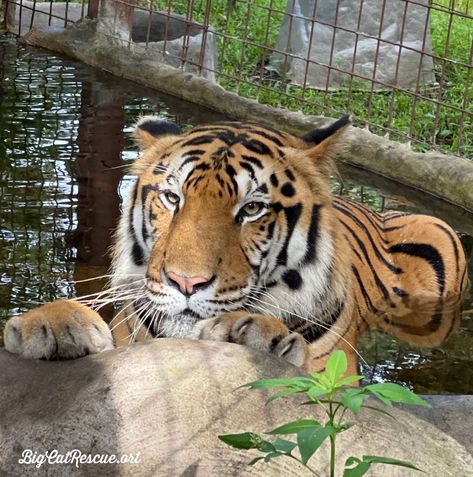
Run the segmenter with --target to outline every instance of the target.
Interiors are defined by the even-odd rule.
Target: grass
[[[399,133],[390,133],[391,138],[406,141],[409,135],[413,138],[412,146],[418,150],[427,150],[436,147],[443,151],[473,157],[473,78],[471,73],[471,47],[473,39],[473,19],[450,14],[455,11],[473,16],[473,0],[434,0],[433,4],[441,9],[431,11],[431,34],[433,51],[436,56],[454,61],[435,60],[435,73],[438,85],[421,86],[419,92],[426,99],[416,99],[412,92],[394,91],[369,92],[353,80],[351,86],[335,91],[322,91],[294,86],[280,78],[270,77],[263,68],[271,53],[269,49],[275,47],[287,0],[237,0],[231,14],[227,10],[227,0],[212,0],[207,19],[217,33],[218,51],[218,81],[226,89],[263,103],[309,114],[335,116],[350,112],[358,125],[368,125],[372,132],[385,134],[387,128]],[[195,0],[191,2],[180,0],[155,0],[154,8],[182,14],[192,14],[193,20],[203,22],[206,18],[206,0]],[[454,108],[467,110],[463,114]]]

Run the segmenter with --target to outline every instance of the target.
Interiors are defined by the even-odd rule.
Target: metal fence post
[[[100,6],[100,0],[89,0],[88,5],[87,13],[87,17],[94,19],[98,17],[98,14]]]
[[[16,3],[8,0],[0,0],[0,34],[8,32],[14,32],[15,22],[15,7]]]

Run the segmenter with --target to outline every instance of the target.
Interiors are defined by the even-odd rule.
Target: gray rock
[[[400,406],[400,408],[408,411],[420,418],[429,422],[436,426],[437,428],[453,437],[465,447],[469,452],[473,454],[473,395],[431,395],[422,397],[432,405],[432,408]]]
[[[419,50],[431,55],[430,25],[428,18],[427,0],[411,3],[399,0],[382,1],[378,0],[292,0],[287,3],[286,13],[280,31],[275,53],[271,56],[271,67],[295,84],[322,89],[336,89],[352,85],[354,89],[371,87],[371,82],[356,75],[381,82],[374,84],[374,89],[385,89],[394,86],[406,88],[413,87],[419,78],[419,84],[432,83],[434,79],[432,57],[420,54]],[[295,55],[291,57],[284,53]]]
[[[308,416],[323,418],[315,408],[299,407],[297,399],[278,400],[264,408],[267,392],[238,389],[240,385],[261,377],[297,375],[302,371],[266,354],[253,351],[234,344],[170,339],[162,339],[71,361],[57,362],[26,361],[4,351],[0,352],[0,475],[19,476],[42,475],[67,476],[237,476],[305,476],[305,470],[288,459],[281,458],[266,464],[246,465],[255,454],[230,449],[216,438],[219,434],[269,430],[282,423]],[[349,455],[378,454],[412,461],[430,476],[465,477],[472,474],[473,459],[463,446],[433,426],[405,412],[393,409],[394,420],[374,412],[362,413],[356,418],[358,425],[341,435],[337,451],[339,467],[336,475],[341,475],[343,462]],[[55,449],[62,453],[76,449],[86,454],[140,454],[140,464],[84,464],[78,468],[70,464],[43,465],[39,468],[17,463],[25,448],[40,453]],[[379,465],[369,472],[371,476],[393,477],[415,475],[406,469]],[[318,458],[314,458],[312,464],[322,475],[327,475],[328,447],[324,445]]]

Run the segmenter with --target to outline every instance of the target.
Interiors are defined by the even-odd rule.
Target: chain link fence
[[[21,36],[34,26],[66,26],[86,16],[99,18],[107,27],[109,35],[139,46],[155,55],[157,60],[200,75],[242,96],[255,99],[261,103],[314,115],[338,116],[348,113],[353,115],[355,124],[390,138],[411,143],[415,150],[436,149],[466,157],[473,156],[473,59],[473,0],[137,0],[88,0],[49,3],[23,0],[3,0],[6,12],[16,6],[16,20],[12,31]]]

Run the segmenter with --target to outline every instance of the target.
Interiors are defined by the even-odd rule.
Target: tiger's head
[[[120,286],[141,279],[146,283],[135,305],[153,335],[186,337],[198,320],[214,317],[229,311],[240,310],[269,314],[288,320],[292,316],[306,316],[319,306],[319,312],[332,307],[333,301],[344,300],[345,286],[338,272],[342,247],[336,247],[335,222],[331,208],[331,195],[328,178],[331,168],[331,158],[350,119],[346,116],[325,129],[317,129],[299,138],[259,124],[230,122],[198,127],[183,133],[176,125],[146,116],[137,124],[136,136],[143,153],[131,170],[138,177],[117,230],[113,262],[114,278],[111,285]]]

